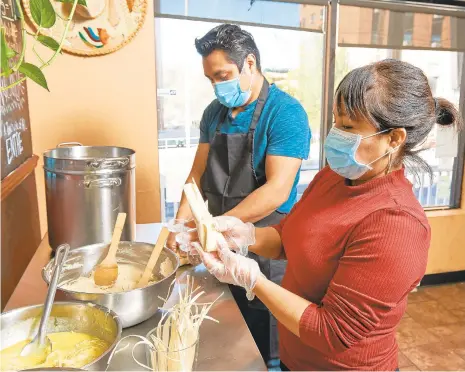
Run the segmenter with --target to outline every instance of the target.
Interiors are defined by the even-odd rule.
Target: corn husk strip
[[[147,343],[151,345],[150,341],[145,337],[138,335],[129,335],[122,338],[118,341],[108,359],[107,364],[105,371],[107,371],[114,356],[116,354],[125,350],[129,346],[129,342],[123,347],[120,349],[118,349],[119,344],[126,339],[133,337],[143,340],[138,342],[133,346],[132,351],[132,356],[135,362],[139,365],[147,369],[151,370],[152,368],[141,363],[134,357],[134,349],[141,343]]]
[[[190,371],[194,362],[198,343],[199,330],[200,326],[204,319],[215,320],[207,315],[215,301],[211,303],[200,305],[195,302],[205,293],[203,291],[193,294],[201,289],[198,287],[194,288],[194,281],[188,277],[184,292],[179,285],[178,290],[179,302],[167,313],[162,317],[154,335],[152,335],[152,341],[156,347],[152,354],[152,361],[154,370],[177,370]]]
[[[192,369],[193,362],[195,357],[197,344],[197,336],[191,331],[180,334],[176,331],[176,325],[170,317],[162,327],[157,328],[157,338],[155,335],[151,335],[152,340],[155,347],[152,353],[152,364],[155,371],[188,371]],[[167,341],[159,338],[161,328],[163,328],[163,335],[169,334],[167,332],[168,324],[170,327],[170,338],[169,342],[170,346],[166,348]]]
[[[129,343],[125,345],[122,349],[118,350],[119,343],[130,337],[136,337],[140,339],[132,348],[132,356],[135,362],[140,366],[147,369],[155,371],[192,371],[193,366],[196,356],[198,344],[200,326],[204,320],[208,320],[219,323],[217,320],[207,315],[211,308],[222,295],[222,294],[212,302],[204,303],[199,303],[195,302],[206,292],[201,290],[200,286],[194,287],[195,281],[188,275],[185,285],[178,285],[178,303],[166,310],[167,299],[163,299],[164,305],[160,309],[165,311],[162,315],[157,327],[150,333],[150,340],[145,337],[137,335],[131,335],[124,337],[117,343],[108,360],[106,370],[107,370],[114,355],[128,347]],[[134,350],[141,344],[147,345],[150,350],[150,366],[140,362],[134,355]],[[174,280],[170,286],[167,298],[170,298],[174,288]]]
[[[140,366],[149,370],[151,370],[153,369],[149,366],[145,364],[138,361],[134,354],[134,352],[138,345],[142,344],[146,344],[147,345],[151,348],[153,348],[153,344],[149,340],[144,337],[145,340],[140,341],[135,344],[132,349],[132,353],[131,354],[134,361]]]

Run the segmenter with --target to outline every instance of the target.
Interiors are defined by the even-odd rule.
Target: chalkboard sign
[[[32,156],[32,145],[28,104],[26,81],[0,93],[1,121],[1,178],[2,180],[25,161]],[[10,47],[16,51],[21,51],[22,44],[21,23],[17,16],[14,0],[2,0],[1,5],[1,23],[5,30],[5,35],[7,43]],[[19,79],[20,75],[17,72],[7,77],[1,77],[1,84],[2,88],[8,86]],[[13,57],[12,63],[16,62]]]

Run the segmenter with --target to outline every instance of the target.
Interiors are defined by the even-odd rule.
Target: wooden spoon
[[[153,268],[154,268],[157,262],[166,241],[170,232],[166,227],[163,227],[159,235],[156,243],[143,274],[140,279],[136,287],[137,288],[141,288],[146,287],[151,277],[153,272]]]
[[[96,285],[103,286],[110,286],[114,284],[117,279],[118,275],[118,267],[116,259],[116,253],[118,249],[120,240],[126,217],[126,213],[119,213],[117,218],[110,247],[106,257],[100,264],[96,266],[94,274],[94,281]]]

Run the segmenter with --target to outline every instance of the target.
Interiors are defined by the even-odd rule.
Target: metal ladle
[[[20,356],[23,357],[33,358],[37,364],[43,363],[52,350],[52,346],[50,341],[46,334],[47,323],[50,315],[54,300],[58,284],[58,281],[65,261],[70,248],[69,244],[63,244],[58,247],[56,255],[56,264],[47,294],[39,326],[38,332],[31,342],[22,349]]]

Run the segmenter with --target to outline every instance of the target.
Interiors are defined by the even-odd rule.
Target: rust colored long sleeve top
[[[425,213],[413,194],[411,183],[406,179],[403,169],[357,186],[351,186],[342,178],[326,167],[315,178],[289,215],[275,228],[280,233],[288,264],[282,285],[286,289],[312,302],[300,318],[300,337],[296,336],[279,323],[281,361],[291,370],[394,370],[398,367],[395,331],[405,311],[409,292],[419,283],[425,272],[430,241],[430,229]]]

